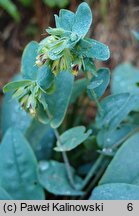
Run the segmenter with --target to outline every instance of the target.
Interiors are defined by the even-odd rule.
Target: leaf
[[[36,58],[38,53],[37,53],[39,46],[39,44],[37,42],[33,41],[31,42],[25,47],[22,57],[21,68],[21,72],[23,76],[24,79],[27,79],[36,80],[38,69],[38,68],[35,64]]]
[[[55,137],[53,129],[48,125],[41,124],[41,123],[35,120],[33,120],[31,125],[28,129],[25,135],[27,139],[31,145],[33,149],[38,161],[41,160],[48,160],[52,157],[54,142],[55,144]]]
[[[0,200],[12,200],[12,196],[11,198],[10,196],[7,192],[7,190],[6,192],[4,188],[0,187]]]
[[[51,127],[55,128],[59,127],[63,120],[69,103],[72,91],[73,83],[73,79],[74,79],[72,74],[71,74],[67,71],[63,71],[62,73],[61,71],[55,79],[56,90],[55,91],[53,94],[49,95],[46,96],[46,103],[47,101],[49,111],[51,115]]]
[[[92,200],[139,200],[139,187],[134,185],[127,184],[121,183],[113,183],[111,184],[107,184],[96,187],[93,191],[89,199]]]
[[[10,93],[6,93],[3,99],[2,108],[2,133],[4,134],[8,128],[13,126],[19,129],[23,132],[25,132],[30,125],[32,120],[32,119],[20,106],[17,99],[11,99],[12,97],[12,92],[8,92]],[[21,82],[22,78],[21,75],[18,75],[14,77],[13,81],[18,80],[16,81],[20,80]]]
[[[11,91],[13,91],[21,87],[24,87],[31,83],[31,80],[19,80],[21,81],[16,81],[10,82],[4,86],[3,91],[5,93]]]
[[[0,0],[0,6],[4,9],[13,17],[16,22],[20,22],[21,18],[20,14],[15,4],[10,0]]]
[[[68,10],[62,9],[61,9],[59,14],[59,18],[56,14],[55,16],[56,26],[58,29],[59,27],[65,29],[63,30],[72,31],[72,27],[74,23],[74,17],[75,17],[74,13]]]
[[[92,12],[90,8],[87,3],[83,2],[85,3],[81,3],[77,9],[75,16],[75,18],[74,23],[72,28],[72,32],[75,32],[82,37],[84,37],[87,33],[91,25],[92,21]]]
[[[45,91],[51,86],[53,81],[54,81],[54,74],[51,72],[49,67],[45,65],[43,66],[40,68],[39,67],[37,78],[37,82],[40,87]]]
[[[39,165],[39,180],[42,186],[48,191],[56,195],[63,195],[74,196],[78,196],[83,194],[83,192],[72,188],[70,184],[67,176],[67,172],[65,166],[65,164],[55,161],[41,161]],[[82,179],[75,175],[74,175],[74,179],[76,183],[76,187],[80,187],[82,183]],[[74,173],[74,171],[72,168],[73,175]]]
[[[21,132],[16,129],[12,128],[10,128],[7,132],[2,141],[2,143],[0,147],[0,156],[1,160],[0,167],[0,183],[3,188],[8,192],[13,199],[22,200],[35,200],[44,199],[44,195],[43,190],[39,184],[38,182],[37,169],[37,162],[31,149],[28,142],[26,140],[21,133]]]
[[[73,88],[71,96],[70,101],[71,104],[75,102],[76,101],[78,97],[80,97],[81,94],[85,91],[87,86],[87,82],[86,78],[82,78],[84,79],[80,79],[74,82]]]
[[[110,73],[109,69],[105,68],[102,68],[97,71],[97,76],[93,76],[93,77],[90,82],[90,85],[86,88],[88,88],[88,93],[91,98],[91,99],[95,100],[94,99],[91,93],[92,91],[93,90],[97,98],[100,98],[104,93],[110,81]]]
[[[117,128],[113,129],[104,129],[100,130],[98,134],[97,135],[97,142],[99,147],[104,148],[110,148],[117,144],[117,142],[118,142],[127,136],[135,127],[134,125],[124,124]]]
[[[135,94],[139,94],[139,69],[135,67],[128,63],[124,63],[126,64],[121,64],[115,68],[112,74],[112,78],[111,87],[112,94],[116,94],[120,93],[127,92]]]
[[[60,137],[60,139],[61,143],[60,144],[58,140],[57,143],[57,147],[54,148],[54,150],[62,152],[65,151],[69,151],[75,148],[82,143],[88,138],[92,131],[90,130],[89,130],[85,133],[86,128],[83,126],[79,126],[72,128],[63,133]]]
[[[86,57],[95,59],[103,61],[108,60],[110,58],[110,54],[109,47],[102,43],[92,39],[87,39],[87,41],[92,45],[92,49],[91,47],[88,51],[87,49],[86,56]]]
[[[128,183],[132,184],[135,178],[139,177],[139,159],[138,161],[139,155],[138,147],[139,141],[139,133],[137,133],[127,140],[117,152],[115,156],[109,165],[102,178],[100,181],[100,184],[115,183]]]
[[[103,115],[101,115],[97,114],[96,121],[97,127],[100,128],[106,128],[113,129],[117,127],[127,116],[129,113],[130,112],[136,108],[138,103],[138,96],[134,95],[130,95],[129,93],[120,93],[122,94],[111,95],[102,100],[102,101],[100,104],[103,111]]]
[[[132,33],[133,35],[136,39],[137,40],[139,41],[139,32],[138,32],[134,30],[132,30]]]

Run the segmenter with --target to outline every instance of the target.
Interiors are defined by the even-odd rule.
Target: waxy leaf
[[[124,124],[126,125],[121,125],[121,126],[115,129],[104,129],[100,130],[98,134],[97,135],[97,142],[99,146],[99,147],[104,148],[109,148],[113,147],[120,141],[124,138],[126,138],[126,137],[130,132],[131,134],[131,131],[135,129],[135,126],[133,125]]]
[[[88,94],[92,100],[93,98],[94,100],[93,95],[95,92],[96,97],[99,98],[103,95],[109,83],[110,79],[110,74],[109,69],[105,68],[102,68],[97,71],[97,76],[95,76],[91,79],[90,83],[87,88],[88,90]],[[94,92],[93,94],[91,94],[92,90]]]
[[[92,194],[89,199],[92,200],[139,200],[139,186],[132,185],[123,183],[113,183],[111,184],[107,184],[96,187],[93,191]]]
[[[37,81],[38,85],[45,91],[51,86],[53,81],[54,81],[54,74],[53,74],[48,66],[45,65],[43,66],[40,68],[39,68],[38,72]]]
[[[74,82],[73,88],[71,96],[70,103],[74,103],[83,92],[85,92],[87,86],[87,82],[86,78],[82,78],[84,79],[80,79]]]
[[[60,141],[61,142],[57,141],[57,147],[53,148],[57,151],[61,151],[59,152],[65,151],[69,151],[75,148],[82,143],[88,138],[92,131],[90,130],[89,129],[86,133],[85,130],[87,129],[83,126],[79,126],[72,128],[63,133],[60,137]]]
[[[0,167],[0,183],[2,187],[6,190],[13,199],[22,200],[39,200],[44,199],[44,195],[43,190],[38,181],[37,168],[37,162],[32,150],[29,144],[21,133],[21,132],[16,129],[12,128],[10,128],[5,135],[0,146],[0,156],[1,160]]]
[[[132,93],[139,94],[139,69],[135,67],[128,63],[124,64],[122,64],[116,67],[113,72],[112,75],[111,90],[113,94],[116,94],[126,92]]]
[[[100,115],[98,113],[96,119],[97,127],[102,128],[108,128],[113,129],[117,127],[127,116],[129,113],[130,112],[136,108],[139,100],[137,95],[131,95],[128,93],[122,93],[120,94],[112,95],[105,98],[100,104],[104,114]]]
[[[138,32],[134,30],[132,30],[132,33],[136,39],[137,40],[139,41],[139,32]]]
[[[4,86],[3,91],[5,93],[11,91],[13,91],[21,87],[24,87],[31,83],[31,80],[23,80],[19,81],[14,81],[9,83]]]
[[[72,32],[76,32],[79,36],[84,37],[87,33],[91,25],[92,21],[92,12],[90,8],[87,3],[82,3],[82,5],[81,3],[77,9],[75,16],[74,23],[72,28]]]
[[[86,55],[88,58],[91,58],[103,61],[108,60],[110,58],[110,54],[109,47],[102,43],[92,39],[87,39],[87,40],[92,46],[92,48],[87,50]]]
[[[139,141],[139,133],[137,133],[134,135],[125,142],[117,152],[115,156],[109,165],[102,178],[100,181],[100,184],[113,183],[126,183],[133,184],[134,180],[138,177],[139,179],[139,153],[138,149]]]
[[[0,187],[0,200],[12,200],[12,198],[7,192],[4,188]]]
[[[39,180],[42,186],[48,191],[56,195],[63,195],[74,196],[78,196],[83,194],[83,192],[76,189],[73,189],[68,179],[67,174],[66,168],[64,163],[62,163],[55,161],[41,161],[39,165]],[[77,188],[81,186],[82,182],[81,178],[75,175],[74,173],[74,169],[72,167],[72,172],[74,176],[75,185]]]
[[[48,125],[41,124],[41,123],[34,119],[32,122],[31,126],[28,129],[25,135],[31,146],[32,147],[37,158],[37,160],[49,160],[51,157],[53,152],[53,148],[55,141],[55,137],[53,129]]]
[[[35,64],[38,49],[39,45],[37,42],[33,41],[31,42],[25,47],[22,57],[21,68],[21,72],[23,76],[24,79],[28,79],[35,80],[37,76],[38,68]]]
[[[68,10],[62,9],[61,9],[59,14],[59,18],[56,14],[55,16],[56,26],[58,28],[63,28],[63,29],[68,31],[72,31],[72,29],[74,22],[74,17],[75,17],[74,13]]]
[[[51,121],[50,123],[53,128],[55,128],[59,127],[63,120],[69,103],[72,91],[73,83],[73,79],[74,81],[73,75],[71,74],[67,71],[63,71],[62,73],[61,71],[55,79],[56,90],[55,91],[53,94],[49,95],[46,96],[46,103],[47,101],[49,111],[51,115]]]

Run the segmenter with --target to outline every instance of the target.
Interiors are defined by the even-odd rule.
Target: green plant
[[[86,36],[92,22],[92,14],[90,8],[86,3],[81,3],[77,9],[76,13],[64,9],[60,10],[59,16],[55,15],[56,28],[50,28],[46,30],[50,35],[38,43],[34,41],[29,43],[23,52],[20,75],[11,82],[6,85],[3,89],[6,94],[3,104],[2,113],[2,129],[4,136],[0,149],[1,158],[0,169],[0,199],[49,199],[49,192],[55,196],[67,196],[71,199],[77,196],[81,199],[85,198],[88,199],[91,192],[90,199],[139,199],[138,190],[138,169],[139,165],[137,161],[139,154],[137,150],[139,123],[138,118],[138,94],[137,90],[138,86],[133,78],[126,77],[123,79],[117,68],[113,72],[111,90],[112,94],[99,101],[109,84],[110,78],[110,71],[106,68],[97,69],[95,65],[95,60],[106,61],[110,56],[110,52],[108,46]],[[86,107],[90,105],[90,101],[96,102],[97,110],[95,121],[92,119],[91,124],[87,124],[87,130],[83,125],[86,112]],[[124,65],[122,71],[129,71],[129,76],[131,71],[137,75],[135,67],[128,65]],[[124,83],[125,88],[130,80],[132,86],[136,85],[136,91],[133,87],[121,89]],[[12,96],[12,100],[8,99]],[[129,156],[132,160],[128,160]],[[10,180],[11,184],[7,184]],[[128,75],[126,72],[124,76]],[[14,192],[16,189],[16,196]],[[94,189],[97,184],[99,185]]]

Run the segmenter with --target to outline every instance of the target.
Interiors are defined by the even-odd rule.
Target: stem
[[[97,173],[93,180],[90,184],[86,191],[86,192],[82,197],[81,195],[80,200],[82,200],[86,198],[90,192],[94,187],[104,172],[109,163],[109,160],[105,160],[107,161],[104,161],[103,165]]]
[[[91,89],[91,93],[98,108],[99,114],[102,115],[103,114],[103,110],[100,104],[95,92],[92,90]]]
[[[98,168],[99,166],[100,168],[100,164],[101,165],[103,161],[105,156],[104,155],[100,155],[96,161],[95,164],[94,163],[88,174],[84,180],[84,181],[81,188],[82,189],[88,184],[92,177],[96,172],[96,171]]]
[[[67,172],[68,178],[71,185],[75,190],[75,186],[72,173],[71,167],[67,156],[66,152],[63,151],[62,153],[63,161],[64,161]],[[59,145],[62,145],[59,133],[57,129],[55,128],[53,128],[55,135],[58,141]],[[49,119],[51,119],[51,115],[47,109],[47,114]]]

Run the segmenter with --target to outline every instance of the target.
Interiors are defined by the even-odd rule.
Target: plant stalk
[[[64,161],[67,172],[67,175],[70,183],[73,188],[75,189],[75,186],[72,173],[71,167],[69,162],[68,157],[66,153],[66,152],[63,151],[62,153],[63,161]],[[56,138],[60,146],[61,145],[62,145],[59,133],[57,129],[55,128],[53,128]],[[51,113],[50,115],[48,108],[47,110],[47,114],[49,119],[51,120]]]

